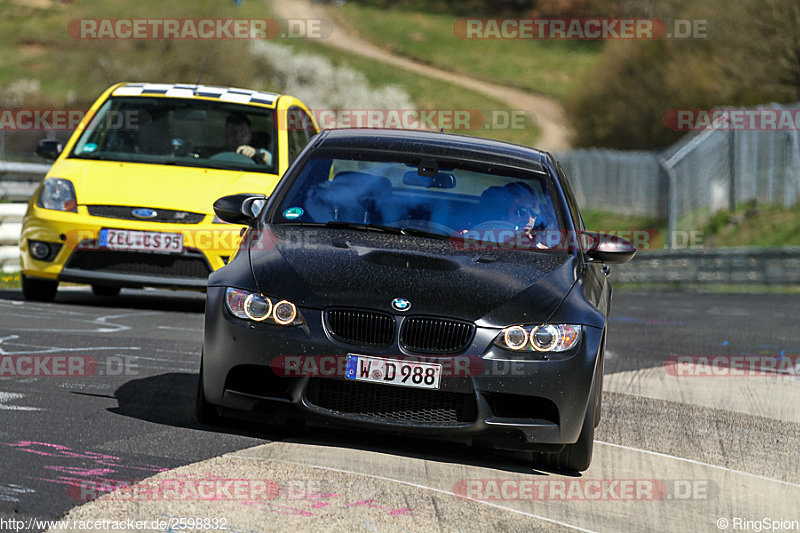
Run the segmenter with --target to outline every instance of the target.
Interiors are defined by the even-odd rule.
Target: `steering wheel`
[[[507,221],[499,220],[491,220],[482,222],[468,229],[471,231],[474,230],[511,230],[516,232],[520,230],[518,230],[517,226]]]
[[[217,161],[241,164],[264,164],[259,160],[258,162],[255,158],[250,158],[242,154],[240,154],[234,151],[222,151],[208,158],[211,161]]]
[[[445,225],[431,221],[418,219],[401,219],[386,224],[387,226],[406,227],[427,231],[434,230],[445,235],[451,235],[455,230]]]

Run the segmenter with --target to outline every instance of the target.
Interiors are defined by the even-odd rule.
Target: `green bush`
[[[800,27],[800,4],[795,0],[709,0],[695,3],[681,0],[669,0],[674,18],[706,20],[708,28],[706,39],[638,41],[620,41],[608,43],[599,62],[564,105],[576,133],[574,144],[581,146],[597,146],[628,149],[645,149],[666,147],[684,134],[670,130],[664,122],[665,113],[675,109],[702,109],[720,106],[747,106],[770,102],[793,102],[800,99]]]

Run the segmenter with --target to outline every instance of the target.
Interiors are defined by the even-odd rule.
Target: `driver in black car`
[[[499,231],[497,238],[510,238],[525,248],[532,247],[539,249],[546,249],[551,247],[549,241],[548,228],[546,217],[541,208],[539,196],[531,186],[523,182],[514,182],[501,186],[491,186],[481,196],[479,211],[483,213],[484,221],[472,227],[485,230],[491,228]],[[503,237],[503,225],[495,226],[495,223],[511,225],[517,232],[517,236]]]
[[[530,186],[522,182],[514,182],[504,186],[508,191],[513,199],[506,206],[507,213],[505,219],[516,226],[517,230],[524,230],[530,232],[531,230],[544,229],[541,210],[539,203],[539,197]]]
[[[251,123],[247,116],[239,113],[228,115],[225,122],[225,143],[228,150],[241,154],[267,166],[271,166],[272,162],[272,154],[267,150],[263,148],[255,148],[251,146],[252,136]]]

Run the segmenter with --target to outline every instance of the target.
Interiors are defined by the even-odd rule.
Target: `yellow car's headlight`
[[[37,206],[41,208],[62,211],[73,212],[77,212],[77,201],[74,186],[70,180],[59,178],[46,178],[43,183],[43,188],[37,200]]]

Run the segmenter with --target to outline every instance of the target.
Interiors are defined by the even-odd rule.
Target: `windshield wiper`
[[[116,161],[120,161],[120,158],[111,157],[105,154],[97,153],[91,154],[90,152],[85,154],[77,155],[73,155],[72,157],[81,159],[96,160]]]
[[[358,230],[373,231],[394,234],[398,235],[402,234],[402,230],[400,228],[369,223],[361,223],[341,221],[330,221],[323,224],[324,227],[327,227],[341,229],[351,229]]]
[[[319,222],[286,222],[280,223],[286,225],[295,225],[313,227],[325,227],[339,229],[349,229],[363,231],[370,231],[386,233],[397,235],[412,236],[431,238],[442,240],[449,240],[450,236],[439,233],[430,232],[415,228],[390,226],[368,223],[362,223],[342,221],[330,221],[325,223]]]
[[[432,238],[443,240],[449,240],[450,236],[439,233],[425,231],[420,229],[414,228],[400,227],[402,228],[398,228],[401,234],[405,235]]]

